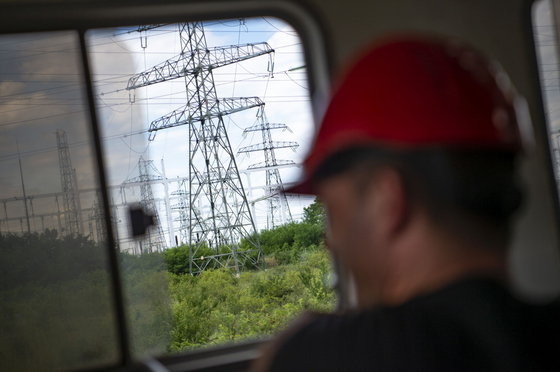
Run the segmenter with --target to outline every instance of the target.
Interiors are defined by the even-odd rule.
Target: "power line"
[[[123,138],[126,138],[130,136],[139,135],[143,134],[148,133],[148,130],[141,130],[137,131],[128,133],[121,133],[103,137],[101,139],[102,142],[106,142],[112,140]],[[34,150],[21,152],[21,157],[27,157],[47,153],[55,150],[58,148],[55,146]],[[93,139],[90,139],[72,143],[68,145],[71,148],[78,147],[94,143]],[[12,154],[8,155],[0,156],[0,161],[12,160],[17,159],[17,154]]]

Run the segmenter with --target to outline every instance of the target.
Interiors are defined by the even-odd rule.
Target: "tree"
[[[324,226],[326,217],[323,204],[317,196],[313,203],[308,206],[304,208],[303,222],[312,225],[317,225]]]

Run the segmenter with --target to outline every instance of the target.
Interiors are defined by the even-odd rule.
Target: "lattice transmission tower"
[[[149,181],[163,180],[163,178],[153,164],[153,160],[145,160],[141,155],[138,162],[139,176],[125,181],[123,185],[134,183],[141,183],[141,200],[140,204],[145,214],[153,215],[154,225],[148,228],[147,232],[140,242],[140,253],[162,252],[166,245],[165,240],[151,186]],[[151,173],[156,173],[155,175]]]
[[[95,222],[96,237],[98,242],[108,242],[108,237],[107,226],[106,224],[104,211],[103,202],[101,191],[97,191],[92,208],[92,214],[91,218]]]
[[[269,212],[267,218],[267,228],[272,228],[288,221],[292,221],[292,217],[287,198],[283,191],[284,189],[279,170],[276,166],[283,165],[295,165],[295,162],[291,160],[276,160],[275,149],[290,148],[294,151],[300,145],[296,142],[278,141],[273,141],[271,130],[276,130],[278,129],[291,131],[287,125],[276,123],[269,123],[265,114],[264,107],[260,107],[257,116],[256,124],[245,129],[243,133],[244,136],[251,132],[261,132],[262,136],[262,143],[248,146],[239,149],[237,154],[263,151],[265,158],[264,162],[257,163],[249,166],[248,169],[263,169],[266,173],[266,187],[265,195],[262,199],[268,201]]]
[[[189,194],[185,185],[184,181],[180,181],[182,182],[178,182],[177,190],[171,193],[172,196],[177,196],[179,199],[178,203],[171,205],[171,210],[177,211],[179,213],[179,217],[178,217],[173,220],[180,223],[179,231],[179,240],[180,244],[188,243],[189,241],[190,221],[189,208]]]
[[[197,274],[208,268],[226,267],[235,269],[238,273],[246,266],[266,268],[255,226],[223,119],[227,115],[265,105],[258,97],[218,98],[213,77],[213,69],[268,54],[271,67],[273,49],[266,43],[235,45],[211,48],[207,46],[203,24],[199,22],[178,24],[181,50],[179,55],[129,79],[127,90],[133,89],[184,77],[187,99],[186,105],[150,123],[150,140],[154,139],[155,133],[160,130],[185,125],[189,127],[189,184],[187,189],[189,197],[188,242],[190,249],[189,270],[191,274]],[[163,25],[141,26],[138,31],[143,32]],[[202,247],[211,249],[212,254],[201,257]],[[249,245],[241,249],[240,243],[243,237]]]
[[[77,182],[75,178],[75,173],[71,161],[66,132],[57,128],[56,135],[58,152],[62,191],[64,193],[62,197],[63,203],[66,233],[68,235],[76,235],[83,231],[81,218],[81,210],[77,192]]]

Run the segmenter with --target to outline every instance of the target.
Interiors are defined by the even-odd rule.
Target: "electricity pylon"
[[[96,233],[97,242],[108,242],[108,237],[107,228],[105,218],[101,191],[97,191],[92,208],[92,215],[91,217],[95,223]]]
[[[181,244],[189,241],[189,235],[190,223],[188,209],[189,211],[189,194],[183,181],[178,182],[178,189],[170,194],[179,197],[179,202],[171,206],[171,210],[178,211],[179,216],[173,220],[179,222],[180,226],[179,231],[179,240]]]
[[[130,78],[127,85],[127,91],[174,79],[184,77],[187,96],[186,105],[152,122],[149,129],[151,141],[159,130],[185,125],[189,127],[189,160],[188,215],[189,270],[190,274],[197,274],[208,268],[235,268],[238,274],[246,265],[266,269],[255,225],[241,181],[238,169],[223,119],[225,115],[265,105],[258,97],[218,98],[213,77],[213,69],[268,54],[271,61],[274,50],[266,43],[249,44],[210,48],[206,44],[204,29],[202,22],[178,24],[182,51],[179,55]],[[139,31],[145,31],[162,25],[143,26]],[[241,239],[247,241],[241,249]],[[202,256],[208,249],[213,253]]]
[[[138,164],[139,176],[137,177],[126,180],[123,185],[130,183],[142,183],[141,188],[141,200],[140,204],[144,212],[145,213],[153,216],[154,222],[153,226],[149,227],[145,235],[140,242],[140,252],[143,253],[162,252],[165,247],[165,241],[164,237],[151,186],[148,181],[161,180],[164,178],[160,175],[151,175],[150,173],[154,172],[159,173],[151,160],[144,160],[142,156],[139,159]]]
[[[247,169],[262,169],[266,171],[266,187],[265,197],[267,198],[269,206],[269,211],[267,219],[267,228],[273,228],[285,222],[292,220],[291,213],[286,195],[283,192],[283,186],[278,168],[271,168],[280,165],[295,165],[295,162],[290,160],[277,160],[274,149],[290,148],[294,151],[300,145],[296,142],[273,141],[271,131],[277,129],[292,131],[286,124],[272,123],[268,122],[265,115],[264,107],[260,107],[257,116],[257,120],[256,124],[244,130],[243,136],[247,136],[247,133],[260,131],[262,135],[262,143],[241,148],[238,150],[238,154],[244,153],[249,154],[250,152],[263,151],[266,161],[251,165]]]
[[[77,189],[77,182],[75,178],[75,173],[71,161],[66,132],[63,130],[57,129],[56,134],[61,180],[61,184],[63,193],[63,202],[65,222],[65,234],[70,235],[76,235],[83,231],[81,217],[81,209],[79,203],[79,197],[76,193]]]

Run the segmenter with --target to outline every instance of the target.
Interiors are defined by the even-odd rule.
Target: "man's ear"
[[[400,232],[405,227],[409,217],[410,203],[406,191],[403,179],[399,172],[392,168],[387,167],[379,169],[372,185],[374,190],[370,190],[370,197],[374,197],[375,213],[375,220],[384,233],[390,236]]]

